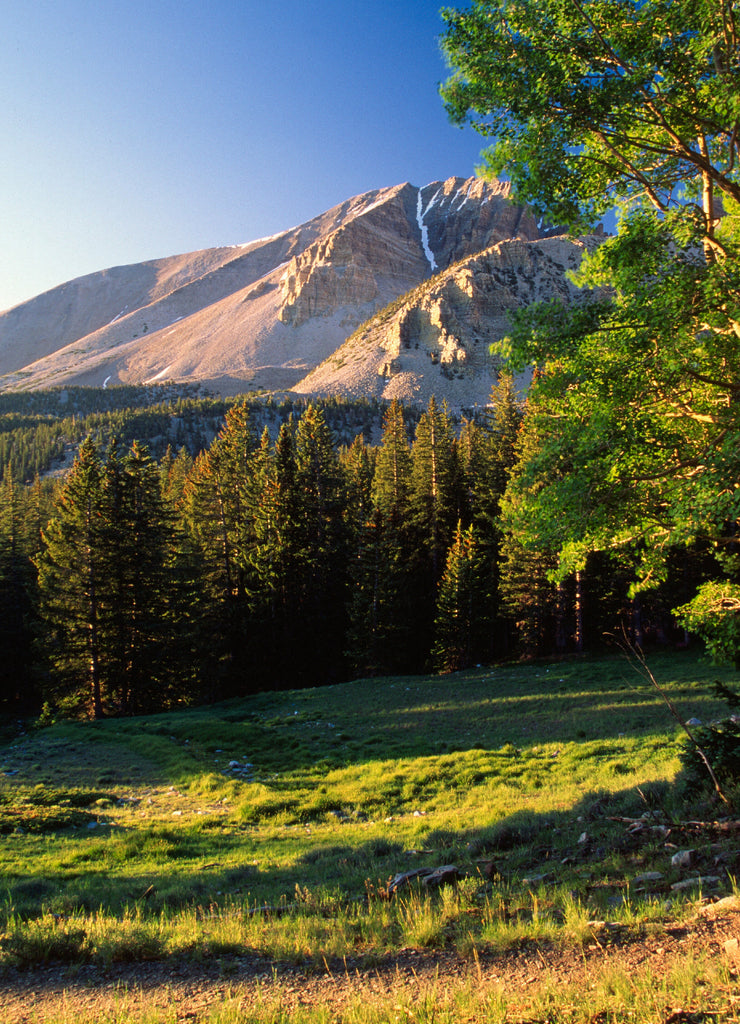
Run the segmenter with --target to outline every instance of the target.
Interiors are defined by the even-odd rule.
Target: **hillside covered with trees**
[[[205,402],[90,414],[77,455],[68,473],[20,481],[9,458],[0,486],[0,598],[3,608],[3,700],[6,710],[46,710],[46,714],[127,714],[273,689],[322,684],[364,675],[456,669],[509,656],[562,654],[601,645],[604,631],[626,631],[640,642],[648,634],[672,643],[670,607],[687,600],[712,563],[702,546],[683,559],[656,594],[635,603],[627,595],[637,567],[623,555],[595,554],[588,565],[559,582],[551,582],[552,554],[524,547],[506,524],[501,505],[511,473],[530,448],[522,407],[509,379],[503,379],[485,419],[456,421],[434,402],[412,417],[399,405],[271,407],[260,401],[231,403],[209,445],[201,442],[221,411]],[[165,446],[158,460],[142,440],[120,441],[133,430],[153,438],[155,448],[185,423],[193,448]],[[35,450],[39,424],[13,429],[17,453]],[[329,420],[354,439],[340,444]],[[377,444],[364,439],[379,430]]]

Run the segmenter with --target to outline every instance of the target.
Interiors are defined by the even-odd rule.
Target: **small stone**
[[[702,721],[695,717],[693,717],[688,720],[684,723],[688,726],[702,726]]]
[[[585,830],[580,836],[578,840],[578,844],[582,845],[587,843],[590,837]]]
[[[422,878],[422,883],[428,887],[437,887],[457,881],[460,875],[459,870],[456,865],[444,865],[437,868],[429,874]]]
[[[724,942],[724,947],[725,953],[734,958],[736,958],[740,952],[740,944],[737,938],[733,938]]]
[[[719,884],[720,880],[719,876],[708,875],[706,876],[699,876],[691,879],[687,879],[671,885],[671,891],[680,891],[700,886],[711,886]]]
[[[663,874],[658,871],[649,871],[635,877],[632,881],[636,884],[643,884],[649,882],[659,881],[663,879]]]
[[[710,916],[716,916],[727,912],[740,911],[740,897],[732,895],[720,899],[701,908],[699,912],[703,915]]]
[[[421,868],[397,874],[389,883],[387,889],[388,895],[392,895],[410,884],[415,880],[423,878],[432,873],[433,869],[427,868]]]
[[[684,869],[685,868],[689,868],[695,863],[696,857],[696,851],[692,849],[688,849],[684,850],[680,850],[671,857],[671,863],[673,867]]]

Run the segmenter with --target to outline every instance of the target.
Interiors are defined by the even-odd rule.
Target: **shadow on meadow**
[[[233,761],[247,769],[235,777],[269,781],[295,772],[318,775],[346,765],[514,746],[620,739],[674,731],[676,726],[660,695],[623,659],[614,656],[478,669],[444,676],[372,679],[312,689],[261,693],[216,705],[145,717],[59,725],[26,736],[0,751],[0,760],[12,761],[24,781],[52,784],[86,769],[85,784],[187,785],[209,772],[222,777]],[[657,655],[651,665],[683,717],[707,720],[722,713],[722,705],[712,696],[708,676],[722,677],[722,671],[702,665],[694,654]]]
[[[653,783],[611,792],[589,792],[569,809],[539,813],[514,809],[494,824],[480,828],[421,828],[412,847],[394,838],[394,823],[360,843],[351,820],[333,826],[330,841],[317,836],[314,842],[287,865],[260,863],[261,845],[259,831],[223,826],[215,835],[209,830],[153,825],[143,829],[125,829],[61,852],[62,870],[5,875],[5,907],[21,917],[98,911],[117,916],[132,909],[147,915],[183,909],[242,905],[247,913],[268,905],[274,912],[331,910],[346,902],[362,901],[369,893],[381,897],[393,877],[416,870],[455,864],[461,877],[470,877],[490,892],[528,890],[546,884],[587,890],[611,878],[617,891],[629,885],[629,879],[657,869],[664,875],[655,890],[665,892],[681,873],[671,865],[671,855],[685,838],[679,824],[681,806],[676,785]],[[692,865],[698,869],[716,862],[716,835],[701,840]],[[628,827],[624,819],[643,819],[643,827]],[[296,826],[295,841],[301,843],[303,826]]]
[[[4,839],[3,869],[6,913],[30,916],[100,910],[116,915],[132,908],[150,916],[171,909],[229,904],[308,907],[382,892],[392,876],[420,867],[452,863],[484,887],[518,886],[538,876],[577,888],[589,877],[632,877],[666,861],[665,817],[682,818],[675,787],[659,781],[675,746],[676,726],[660,697],[616,658],[482,669],[450,676],[368,680],[317,689],[261,694],[220,705],[139,719],[59,724],[20,736],[0,751],[0,816],[20,793],[40,821],[38,832]],[[724,710],[693,655],[658,659],[654,667],[683,716],[708,719]],[[107,824],[105,805],[160,786],[152,813]],[[228,808],[197,820],[175,819],[163,786],[188,803],[190,814],[219,802]],[[43,820],[63,804],[65,812],[86,815],[103,823],[98,831],[71,833],[69,819]],[[652,813],[658,816],[636,838],[616,819]],[[69,806],[74,793],[89,786],[100,805]],[[465,820],[490,821],[485,827],[466,827]]]

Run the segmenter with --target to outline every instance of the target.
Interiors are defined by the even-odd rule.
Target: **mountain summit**
[[[422,400],[433,391],[458,405],[485,398],[496,370],[486,352],[493,333],[483,322],[530,297],[570,290],[563,274],[580,260],[579,243],[549,239],[527,209],[510,203],[508,183],[452,178],[418,188],[407,183],[354,197],[302,225],[243,245],[217,248],[106,270],[77,278],[0,314],[0,390],[33,389],[65,384],[102,386],[115,383],[198,382],[225,394],[256,390],[292,390],[306,394],[378,394]],[[367,323],[362,334],[362,373],[355,357],[352,367],[342,346],[352,336],[356,356],[358,328]],[[402,296],[403,322],[376,317]],[[547,263],[541,284],[522,289],[517,274],[533,281]],[[508,288],[497,304],[489,292]],[[402,356],[421,351],[411,367]],[[421,310],[412,314],[414,290]]]

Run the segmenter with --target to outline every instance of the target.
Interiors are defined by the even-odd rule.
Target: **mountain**
[[[243,245],[212,249],[101,271],[64,284],[0,314],[0,390],[34,389],[65,384],[104,386],[109,383],[197,382],[226,395],[255,389],[292,390],[302,394],[374,394],[424,400],[429,393],[445,394],[452,405],[467,404],[466,392],[486,397],[496,369],[487,353],[487,342],[502,332],[505,310],[534,297],[569,293],[564,271],[577,263],[584,244],[550,237],[526,208],[510,203],[508,183],[452,178],[418,188],[407,183],[354,197],[298,227]]]
[[[348,397],[379,397],[426,405],[433,394],[454,408],[486,404],[503,360],[490,354],[490,345],[504,336],[511,325],[507,315],[516,308],[555,297],[572,302],[577,291],[566,275],[579,266],[585,251],[598,242],[598,238],[575,239],[559,236],[529,242],[513,239],[499,242],[474,256],[465,258],[421,285],[367,321],[343,345],[292,389],[309,396],[333,394]]]

